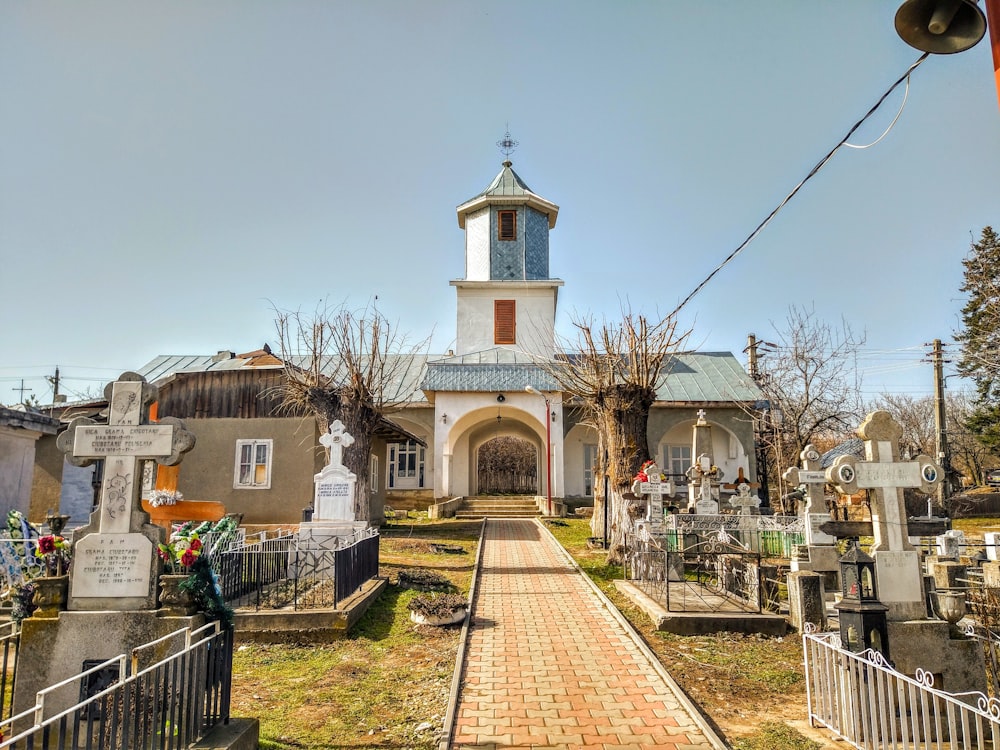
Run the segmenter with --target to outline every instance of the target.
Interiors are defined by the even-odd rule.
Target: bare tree
[[[935,398],[929,395],[916,398],[903,394],[881,393],[865,411],[883,410],[888,411],[901,426],[903,433],[899,442],[901,453],[907,453],[912,457],[922,454],[929,456],[936,456]]]
[[[358,477],[354,497],[355,518],[371,522],[369,465],[373,436],[382,419],[406,403],[415,387],[417,371],[424,363],[416,354],[426,348],[429,338],[411,346],[404,335],[399,334],[384,316],[371,306],[354,312],[343,307],[331,308],[324,303],[311,314],[276,310],[276,326],[286,378],[282,391],[285,407],[291,411],[312,413],[321,432],[326,432],[335,420],[340,420],[356,442],[344,454],[344,465]]]
[[[814,310],[791,306],[783,328],[773,324],[777,339],[773,350],[759,359],[757,381],[770,404],[768,425],[757,433],[769,476],[781,477],[785,468],[798,462],[799,456],[807,444],[827,444],[850,436],[863,416],[863,406],[854,355],[865,342],[865,335],[856,335],[845,320],[838,329],[817,319]],[[779,498],[787,491],[779,486]]]
[[[951,463],[954,469],[966,477],[971,484],[980,485],[985,484],[985,473],[999,465],[996,451],[985,445],[967,425],[976,407],[971,396],[965,392],[949,392],[946,397],[946,408],[948,441],[951,454]]]
[[[650,456],[647,438],[648,411],[656,399],[656,389],[666,366],[689,334],[677,335],[675,319],[671,316],[655,322],[625,309],[621,321],[595,326],[591,318],[572,321],[578,333],[577,339],[568,349],[574,353],[562,357],[556,366],[548,368],[570,402],[582,408],[586,422],[594,427],[598,435],[598,463],[594,476],[608,476],[610,497],[604,497],[603,482],[595,482],[595,507],[592,523],[596,536],[598,526],[603,526],[604,504],[608,503],[609,531],[607,542],[610,562],[622,562],[625,535],[631,526],[630,510],[637,504],[630,491],[633,478],[644,461]]]

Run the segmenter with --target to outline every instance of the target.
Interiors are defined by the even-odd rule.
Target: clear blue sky
[[[562,279],[560,329],[566,334],[572,313],[614,317],[625,299],[640,313],[668,312],[732,251],[919,56],[892,29],[897,0],[513,1],[498,4],[457,0],[123,2],[30,2],[0,3],[0,403],[15,403],[21,378],[44,403],[52,397],[44,377],[60,366],[64,392],[81,394],[161,354],[240,352],[275,343],[273,307],[312,309],[323,298],[360,307],[377,295],[379,309],[417,339],[434,332],[432,351],[444,352],[455,337],[455,297],[448,280],[462,277],[464,244],[454,207],[482,190],[501,168],[497,142],[507,126],[519,143],[513,166],[532,189],[562,207],[551,240],[551,274]],[[906,104],[890,133],[871,149],[842,149],[754,241],[682,311],[700,349],[742,352],[749,332],[771,340],[789,305],[815,306],[817,317],[868,332],[860,360],[866,392],[931,393],[924,342],[952,339],[960,306],[961,260],[985,224],[1000,228],[1000,118],[987,41],[963,54],[931,57],[913,73]],[[851,141],[861,146],[877,139],[895,118],[904,97],[901,87]]]

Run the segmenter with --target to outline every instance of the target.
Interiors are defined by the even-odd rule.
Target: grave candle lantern
[[[846,649],[858,653],[871,649],[889,660],[889,650],[887,624],[887,606],[878,601],[875,571],[875,560],[858,548],[856,540],[850,540],[848,550],[839,560],[841,570],[842,594],[841,600],[835,606],[839,613],[842,646]]]

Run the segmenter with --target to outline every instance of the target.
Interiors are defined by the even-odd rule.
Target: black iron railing
[[[6,739],[0,742],[0,747],[30,750],[68,750],[72,748],[179,750],[201,739],[212,727],[229,721],[232,668],[233,630],[212,623],[194,631],[181,630],[133,650],[131,662],[124,655],[94,665],[73,677],[38,693],[34,708],[6,720],[0,725]],[[140,666],[153,652],[164,648],[174,651],[170,656],[147,666]]]

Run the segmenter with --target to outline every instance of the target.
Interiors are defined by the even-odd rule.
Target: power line
[[[762,222],[752,231],[748,237],[719,264],[668,316],[673,317],[695,296],[708,284],[710,280],[740,253],[770,222],[777,214],[798,192],[809,180],[817,174],[820,170],[848,140],[855,132],[883,103],[886,99],[902,82],[907,81],[910,75],[922,62],[928,58],[930,53],[925,53],[914,62],[900,78],[896,80],[863,117],[851,127],[847,133],[833,149],[829,151]]]

